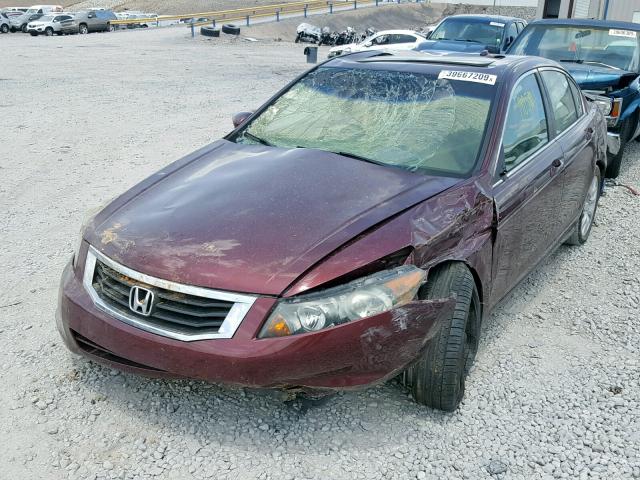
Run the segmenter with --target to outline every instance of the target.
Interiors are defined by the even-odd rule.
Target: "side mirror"
[[[240,112],[233,115],[232,120],[235,129],[236,128],[237,128],[249,118],[253,113],[254,112]]]
[[[372,46],[374,44],[371,42],[367,42],[364,46],[368,48]]]

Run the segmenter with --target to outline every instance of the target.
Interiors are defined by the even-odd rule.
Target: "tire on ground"
[[[568,245],[578,246],[584,244],[587,240],[590,234],[597,211],[598,202],[600,197],[600,193],[601,173],[600,169],[597,165],[594,170],[594,174],[598,187],[595,209],[590,220],[590,224],[588,229],[583,236],[581,227],[584,215],[585,215],[583,204],[583,210],[574,228],[570,237],[564,242]],[[588,191],[586,195],[590,195]]]
[[[463,397],[466,376],[474,360],[478,345],[482,312],[479,296],[473,276],[467,266],[460,262],[451,262],[434,268],[430,271],[427,283],[420,293],[420,298],[427,300],[432,299],[455,298],[455,307],[451,316],[444,321],[439,331],[432,339],[422,357],[405,372],[404,379],[417,403],[445,411],[452,411],[456,409]]]
[[[222,27],[222,32],[226,34],[235,35],[239,35],[240,33],[240,27],[230,24],[224,24]]]
[[[208,26],[202,26],[200,30],[201,35],[209,37],[220,37],[220,29],[215,28]]]

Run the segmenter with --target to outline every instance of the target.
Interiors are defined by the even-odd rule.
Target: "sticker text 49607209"
[[[442,70],[437,78],[439,79],[458,80],[463,81],[487,84],[490,85],[495,85],[497,79],[496,75],[478,72],[460,71]]]

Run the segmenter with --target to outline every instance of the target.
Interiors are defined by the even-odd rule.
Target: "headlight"
[[[622,98],[612,98],[592,92],[585,91],[585,96],[596,105],[606,118],[608,126],[612,127],[616,125],[622,112]]]
[[[114,200],[115,197],[111,197],[110,199],[96,207],[92,208],[88,210],[83,214],[82,221],[79,233],[79,237],[74,251],[73,264],[75,267],[79,256],[83,240],[85,230],[96,215]]]
[[[412,301],[415,297],[426,276],[426,272],[418,267],[408,265],[377,273],[325,291],[280,301],[259,333],[259,338],[279,337],[315,331],[376,315]]]

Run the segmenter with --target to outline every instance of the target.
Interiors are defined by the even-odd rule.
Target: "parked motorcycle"
[[[301,23],[297,28],[297,35],[294,43],[306,42],[307,43],[319,43],[321,39],[322,33],[320,28],[310,24],[306,23]]]

